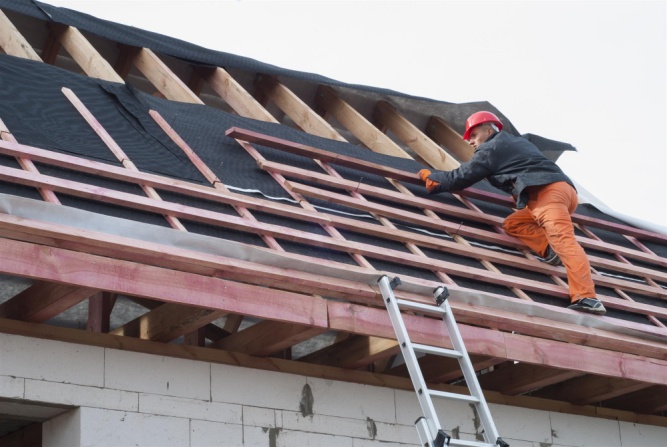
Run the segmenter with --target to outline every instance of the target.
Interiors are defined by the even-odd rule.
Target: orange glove
[[[426,183],[425,184],[426,189],[430,192],[439,185],[439,183],[429,179],[428,177],[431,173],[431,171],[427,169],[421,169],[418,174],[422,180]]]

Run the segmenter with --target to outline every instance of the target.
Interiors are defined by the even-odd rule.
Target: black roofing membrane
[[[41,174],[66,180],[104,188],[120,192],[146,197],[146,194],[138,184],[103,177],[95,174],[90,174],[78,171],[71,170],[36,162],[35,166]]]
[[[63,87],[70,88],[116,141],[139,170],[204,185],[210,184],[190,161],[180,148],[163,133],[147,112],[152,109],[161,115],[231,191],[251,196],[290,199],[290,195],[234,140],[225,136],[224,132],[231,127],[238,127],[414,173],[425,167],[417,161],[378,154],[354,145],[313,136],[283,125],[252,120],[201,105],[181,103],[151,96],[132,87],[91,78],[42,63],[0,54],[0,116],[16,139],[23,144],[120,166],[116,157],[76,110],[62,92]],[[181,41],[134,28],[100,20],[81,13],[26,0],[0,0],[0,7],[45,20],[52,19],[119,42],[150,48],[157,52],[184,60],[288,77],[326,84],[358,88],[367,92],[410,97],[393,91],[362,86],[351,86],[316,75],[287,70],[242,57],[209,50]],[[163,215],[57,194],[64,205],[166,227],[167,223]],[[139,195],[145,195],[138,186],[39,164],[39,171],[45,174]],[[259,236],[242,231],[182,220],[188,231],[242,242],[258,246],[266,246]],[[281,246],[290,252],[356,265],[348,253],[280,240]],[[454,104],[409,97],[441,108],[443,118],[450,114],[462,119],[448,119],[460,128],[468,114],[483,108],[496,111],[489,103]],[[253,145],[266,159],[323,173],[313,160],[258,145]],[[205,200],[186,198],[178,194],[159,191],[163,199],[233,215],[232,207]],[[369,259],[375,268],[436,281],[437,277],[430,271],[375,259]],[[346,179],[396,191],[383,177],[332,165]],[[320,226],[261,213],[252,212],[259,220],[319,234],[326,234]],[[509,288],[457,277],[456,284],[473,289],[514,297]],[[405,184],[418,197],[424,197],[461,208],[465,207],[450,194],[428,195],[422,186]],[[0,192],[40,200],[38,189],[0,182]],[[379,246],[405,251],[403,244],[346,232],[349,239],[375,243]],[[637,249],[628,239],[613,232],[588,228],[605,241]],[[430,257],[479,267],[478,260],[427,250]],[[474,204],[489,214],[504,217],[511,209],[473,199]],[[613,222],[620,222],[588,205],[580,205],[577,213]],[[569,150],[566,144],[532,136],[542,150]],[[545,276],[498,265],[502,272],[531,279],[545,280]],[[447,221],[492,231],[489,225],[443,215]],[[661,257],[667,257],[667,243],[641,242]],[[308,199],[312,203],[345,212],[364,213],[327,202]],[[609,310],[608,315],[635,321],[646,317]],[[0,156],[0,165],[18,168],[16,161],[10,157]],[[473,187],[491,192],[501,193],[486,182],[480,182]],[[613,260],[613,254],[587,249],[587,253]],[[465,237],[475,245],[489,246],[494,244]],[[393,202],[369,198],[373,201],[404,209]],[[663,308],[665,301],[641,297]],[[538,300],[550,301],[554,298],[528,293]],[[402,228],[416,227],[410,223],[395,221]],[[556,300],[556,305],[566,305],[565,300]],[[507,120],[507,131],[515,130]]]
[[[244,231],[237,230],[233,228],[210,225],[206,223],[199,222],[186,219],[179,219],[188,232],[215,237],[222,239],[243,243],[254,246],[263,247],[267,248],[267,245],[259,235]]]

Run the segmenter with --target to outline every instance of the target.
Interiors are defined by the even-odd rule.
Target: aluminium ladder
[[[378,281],[382,295],[399,343],[403,357],[410,374],[423,414],[415,423],[422,446],[435,447],[451,446],[474,447],[510,447],[499,436],[477,378],[449,304],[446,299],[449,293],[445,287],[438,287],[433,291],[437,306],[427,305],[395,298],[393,289],[402,283],[398,277],[391,280],[384,274]],[[473,403],[482,424],[485,442],[469,441],[454,439],[443,430],[437,417],[431,397],[437,397],[466,402]],[[416,352],[455,358],[459,361],[470,395],[452,393],[428,389],[417,360]],[[417,344],[411,342],[400,311],[401,308],[422,313],[441,315],[446,326],[454,349],[452,350],[439,347]]]

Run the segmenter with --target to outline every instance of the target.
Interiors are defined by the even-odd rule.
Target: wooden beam
[[[19,156],[15,158],[23,170],[31,172],[39,172],[32,160]],[[56,195],[50,189],[39,188],[38,190],[43,199],[47,202],[56,204],[60,204],[60,202]],[[11,133],[2,120],[0,118],[0,140],[17,143],[16,139]]]
[[[0,48],[2,48],[6,54],[14,56],[41,62],[42,60],[29,43],[2,10],[0,8]]]
[[[63,47],[83,70],[88,76],[113,82],[124,83],[124,80],[115,72],[113,68],[99,53],[77,28],[68,25],[58,36],[59,40]]]
[[[648,414],[663,412],[667,409],[667,386],[653,386],[648,388],[616,398],[606,401],[605,405],[614,408],[621,408]]]
[[[547,386],[562,382],[583,375],[581,372],[550,368],[522,363],[515,364],[512,362],[508,362],[495,369],[491,372],[479,376],[478,380],[483,389],[488,389],[511,395],[522,394]]]
[[[300,129],[307,133],[338,141],[346,141],[329,123],[312,109],[302,100],[275,77],[266,75],[258,75],[255,84],[258,89],[269,99],[275,103],[292,121],[298,125]]]
[[[226,315],[226,311],[217,311],[210,309],[190,307],[177,304],[165,303],[152,310],[117,328],[110,332],[115,335],[122,335],[157,341],[168,342],[198,329]]]
[[[385,338],[369,336],[352,336],[344,340],[316,351],[300,358],[300,361],[318,364],[323,364],[346,368],[356,369],[367,366],[377,361],[382,360],[400,353],[400,349],[397,341]]]
[[[436,229],[440,231],[451,232],[489,242],[502,240],[505,244],[520,249],[524,244],[514,242],[513,238],[499,235],[463,225],[458,225],[441,220],[437,221],[425,216],[392,207],[354,198],[344,195],[292,182],[287,182],[290,190],[309,197],[314,197],[332,203],[336,203],[356,209],[396,219],[400,221]],[[598,284],[643,294],[667,299],[667,291],[661,288],[595,274],[593,275],[594,281]],[[499,276],[510,276],[497,272],[479,273],[480,277],[485,277],[485,281],[512,287],[511,283],[490,279]],[[456,269],[453,265],[442,261],[432,260],[433,266],[440,265],[443,271],[448,271],[453,274]],[[537,291],[525,280],[513,278],[514,284],[523,289]],[[418,266],[421,260],[417,257],[410,255],[405,255],[405,261],[414,266]],[[467,276],[467,272],[480,269],[458,265],[458,275]],[[390,260],[389,250],[382,250],[386,260]],[[552,287],[560,287],[541,283],[545,289]],[[566,272],[562,269],[558,271],[561,276]],[[365,256],[373,256],[366,253]],[[455,269],[450,271],[450,267]]]
[[[116,295],[106,292],[99,292],[89,298],[88,305],[88,314],[87,329],[90,331],[108,333],[110,328],[110,316],[116,301]]]
[[[339,97],[333,88],[323,85],[319,85],[316,97],[316,104],[324,109],[366,146],[374,152],[390,155],[403,158],[411,158],[410,155],[401,148],[393,141],[359,113],[350,105]]]
[[[272,321],[268,320],[264,320],[226,337],[214,343],[213,347],[235,352],[242,352],[246,354],[262,357],[270,356],[293,346],[301,342],[312,338],[325,332],[327,329],[316,327],[308,327],[301,325]]]
[[[460,162],[465,162],[470,160],[474,153],[474,149],[469,143],[462,139],[462,136],[452,129],[442,118],[435,116],[431,116],[426,127],[426,134],[434,141],[438,144],[445,146],[448,151]]]
[[[374,111],[374,119],[381,123],[390,131],[396,135],[405,145],[409,147],[433,168],[439,170],[453,170],[461,165],[432,140],[397,111],[396,108],[386,101],[381,100],[376,103]]]
[[[0,152],[18,157],[22,156],[27,161],[34,160],[63,167],[119,180],[128,181],[145,186],[155,187],[183,194],[229,204],[233,206],[269,211],[288,217],[315,223],[325,223],[339,228],[348,229],[391,239],[405,241],[407,237],[414,242],[435,248],[447,247],[447,251],[452,251],[479,259],[489,259],[509,265],[529,263],[529,269],[551,274],[561,270],[539,263],[499,253],[472,248],[464,249],[457,244],[448,244],[440,239],[425,237],[418,234],[393,230],[333,215],[325,216],[296,208],[227,192],[223,194],[209,188],[164,178],[150,174],[134,172],[61,154],[56,154],[22,145],[11,146],[0,143]],[[287,173],[292,176],[347,189],[355,188],[364,193],[381,197],[385,190],[310,172],[267,162],[261,167]],[[482,217],[486,220],[493,219],[464,209],[459,212],[438,202],[410,198],[406,196],[386,191],[386,198],[415,206],[424,206],[433,210],[463,217]],[[601,265],[622,272],[662,279],[666,274],[656,270],[641,269],[612,261],[600,260]],[[488,234],[488,240],[496,244],[511,245],[506,242],[515,240],[509,237],[504,243],[502,237],[491,232],[485,234],[483,230],[472,229],[470,235],[477,238],[481,235]],[[468,227],[450,224],[451,232],[466,233]],[[420,215],[420,222],[428,225],[431,220]],[[591,257],[592,264],[596,266],[597,258]],[[645,258],[651,256],[638,251]],[[520,247],[519,241],[515,241],[515,246]],[[662,259],[654,256],[650,259]]]
[[[0,231],[4,233],[11,232],[11,237],[31,241],[37,239],[45,243],[93,252],[108,257],[131,260],[138,259],[142,262],[201,274],[218,275],[247,282],[306,293],[318,293],[354,302],[377,305],[381,298],[378,292],[367,285],[325,276],[315,275],[288,269],[283,269],[201,253],[197,253],[145,242],[79,229],[74,236],[68,227],[28,220],[0,214]],[[571,342],[636,353],[652,357],[665,355],[663,347],[656,343],[614,333],[532,317],[531,318],[496,309],[492,311],[459,303],[453,303],[457,318],[475,324],[485,324],[504,329],[546,338],[554,338]],[[650,333],[654,331],[656,336],[664,336],[664,332],[646,325],[633,326],[629,323],[618,320],[615,324]],[[427,303],[431,303],[431,297],[410,296],[398,291],[400,298]],[[311,259],[289,254],[283,256],[302,262]],[[345,269],[355,271],[354,267],[345,265]],[[28,233],[17,233],[17,229],[24,229]],[[500,296],[495,297],[501,301],[508,298]],[[552,311],[571,312],[566,310],[552,309]],[[441,285],[434,282],[431,287]]]
[[[329,380],[338,380],[346,382],[393,388],[408,391],[414,391],[412,383],[408,378],[306,363],[296,361],[273,358],[260,358],[241,353],[231,353],[226,351],[201,347],[161,343],[128,337],[123,337],[40,324],[29,323],[6,319],[0,319],[0,332],[9,334],[81,344],[128,351],[222,364],[286,373]],[[524,396],[504,396],[497,392],[489,391],[484,393],[488,402],[525,408],[594,417],[667,427],[667,417],[639,414],[591,406],[577,406],[554,400],[541,399]],[[433,384],[428,388],[457,393],[464,393],[467,387]]]
[[[227,71],[220,67],[212,69],[202,69],[199,74],[221,98],[225,100],[233,110],[241,116],[268,122],[278,123],[278,121],[237,82]]]
[[[197,104],[203,104],[203,101],[189,89],[183,81],[174,74],[171,70],[153,51],[147,48],[143,48],[138,51],[133,60],[134,64],[137,68],[157,89],[161,93],[169,100]]]
[[[73,234],[71,227],[19,218],[0,213],[0,234],[10,234],[12,238],[30,242],[62,247],[72,250],[151,265],[194,273],[233,279],[245,282],[309,294],[321,294],[331,297],[343,299],[353,297],[356,302],[367,303],[377,303],[381,298],[379,291],[366,284],[334,277],[329,277],[287,268],[275,267],[237,259],[171,247],[139,240],[79,229]],[[287,253],[280,256],[300,262],[312,262],[312,258]],[[351,266],[329,263],[331,267],[340,267],[352,272],[368,272]]]
[[[404,182],[423,186],[423,182],[419,177],[417,172],[409,172],[372,163],[305,145],[236,127],[232,127],[226,131],[226,135],[236,139],[259,144],[276,149],[340,165]],[[660,243],[667,243],[667,235],[657,233],[607,221],[574,214],[572,217],[573,221],[592,227],[598,228],[635,237],[641,240],[648,240]],[[486,201],[511,208],[515,204],[509,196],[478,190],[472,188],[468,188],[457,193],[463,196]]]
[[[426,355],[418,359],[423,374],[427,382],[436,383],[446,383],[463,378],[463,373],[460,365],[457,359],[431,355]],[[470,359],[476,372],[477,372],[507,361],[505,359],[476,355],[472,354]],[[402,364],[395,366],[386,372],[389,374],[408,377],[409,373],[406,366],[403,362]]]
[[[56,284],[44,281],[38,281],[29,287],[0,305],[0,317],[33,322],[41,322],[46,321],[58,315],[98,292],[95,288],[74,286],[65,284]]]
[[[635,355],[533,337],[520,334],[506,333],[459,323],[459,328],[469,353],[540,365],[547,367],[620,378],[627,378],[654,384],[667,384],[667,360],[652,359]],[[391,339],[395,337],[388,315],[384,309],[360,306],[348,303],[339,303],[330,301],[328,304],[330,329]],[[448,348],[452,347],[442,320],[405,314],[404,321],[413,342]]]
[[[643,382],[621,378],[614,378],[602,377],[594,375],[588,375],[579,377],[538,390],[533,394],[538,397],[559,399],[564,400],[580,405],[597,404],[601,402],[635,392],[650,387],[650,384]]]
[[[264,319],[268,318],[318,327],[327,327],[326,301],[318,298],[172,270],[51,247],[46,248],[8,239],[0,239],[0,268],[3,273],[46,281],[70,284],[64,289],[74,294],[77,287],[100,290],[222,311],[239,313]]]

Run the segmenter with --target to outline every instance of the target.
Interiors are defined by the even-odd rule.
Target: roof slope
[[[578,239],[589,255],[599,296],[609,311],[605,318],[577,314],[564,308],[568,298],[564,269],[543,264],[499,228],[511,201],[484,181],[459,194],[426,197],[416,173],[423,165],[449,170],[470,157],[472,148],[460,138],[460,124],[471,111],[494,108],[489,103],[449,104],[286,70],[41,4],[0,0],[0,132],[0,273],[7,275],[0,307],[0,331],[408,389],[412,389],[375,282],[382,274],[401,277],[400,298],[430,303],[432,290],[443,283],[452,293],[452,305],[489,401],[665,425],[667,378],[667,236],[628,226],[588,206],[580,206],[574,218]],[[457,389],[458,366],[427,355],[421,359],[428,380],[442,390]],[[419,342],[449,347],[439,319],[412,314],[405,319]],[[531,139],[554,157],[571,146],[532,135]]]

